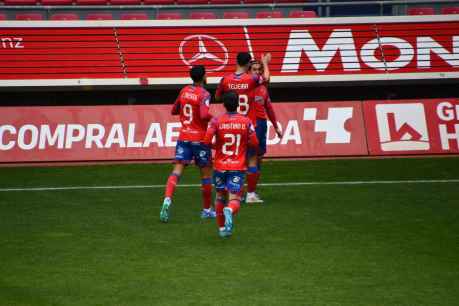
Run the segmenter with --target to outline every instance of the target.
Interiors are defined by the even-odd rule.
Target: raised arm
[[[268,53],[263,55],[262,56],[261,60],[263,64],[263,77],[265,82],[268,83],[269,83],[270,77],[269,63],[271,60],[271,55],[272,54]]]

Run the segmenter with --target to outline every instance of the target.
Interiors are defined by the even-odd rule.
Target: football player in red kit
[[[270,74],[268,65],[271,59],[271,53],[262,56],[261,61],[263,63],[264,69],[262,74],[253,74],[248,72],[252,58],[250,54],[246,52],[242,52],[237,54],[237,62],[236,71],[223,77],[220,82],[215,95],[217,101],[219,101],[221,95],[226,92],[231,91],[235,91],[239,96],[239,102],[238,113],[247,116],[253,106],[253,91],[259,86],[265,83],[269,82]],[[247,184],[252,186],[257,180],[258,164],[257,154],[253,154],[248,158]],[[252,122],[255,126],[256,121]]]
[[[261,167],[262,158],[266,152],[267,124],[267,117],[270,120],[277,134],[281,139],[282,133],[277,121],[275,113],[271,103],[267,87],[264,83],[254,89],[252,93],[252,102],[249,112],[249,117],[255,126],[256,133],[259,145],[257,150],[249,150],[249,157],[252,162],[252,156],[256,156],[257,160],[257,165],[249,165],[249,171],[247,187],[246,203],[262,203],[263,201],[256,192],[256,188],[259,180]],[[250,73],[257,75],[263,75],[263,64],[259,61],[255,60],[250,62]],[[255,172],[255,175],[251,175],[250,172]]]
[[[211,183],[212,167],[212,157],[210,149],[206,146],[202,144],[207,128],[209,120],[213,117],[209,114],[210,93],[202,87],[206,82],[206,75],[204,66],[199,65],[191,68],[190,75],[193,81],[193,85],[186,86],[181,90],[179,95],[172,108],[172,115],[179,115],[182,126],[180,132],[176,147],[174,168],[167,181],[163,203],[160,214],[160,220],[163,222],[169,222],[169,210],[172,203],[173,194],[186,165],[190,164],[194,160],[195,164],[200,168],[201,176],[201,186],[203,202],[203,209],[201,213],[201,218],[215,218],[215,212],[211,207],[211,201],[212,187]]]
[[[219,227],[219,235],[222,237],[227,237],[232,235],[233,227],[233,216],[239,211],[240,205],[240,196],[244,181],[244,177],[247,166],[246,156],[248,147],[257,147],[258,143],[255,132],[250,119],[237,113],[238,104],[239,98],[236,92],[230,91],[222,95],[224,107],[228,111],[221,116],[213,118],[210,123],[203,142],[216,150],[215,156],[213,180],[217,193],[215,203],[215,208],[217,215],[217,223]],[[212,140],[215,135],[215,142],[212,146]]]

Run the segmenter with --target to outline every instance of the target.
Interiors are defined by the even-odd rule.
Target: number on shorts
[[[239,149],[241,140],[241,135],[239,134],[236,135],[232,134],[225,134],[224,136],[225,142],[223,146],[222,147],[222,153],[229,156],[236,155],[240,154],[239,153]],[[235,151],[229,149],[228,147],[234,146],[232,145],[236,145],[236,147]]]

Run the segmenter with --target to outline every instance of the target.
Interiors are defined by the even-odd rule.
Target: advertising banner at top
[[[209,77],[220,77],[234,70],[236,53],[244,51],[258,57],[267,52],[272,53],[271,71],[273,76],[272,81],[304,82],[307,78],[321,76],[330,81],[334,80],[333,76],[341,76],[350,81],[355,77],[369,75],[382,79],[394,74],[445,73],[459,73],[459,21],[433,22],[346,24],[332,24],[220,26],[156,26],[123,27],[122,22],[118,26],[106,28],[92,27],[65,27],[65,21],[55,28],[30,27],[26,28],[0,27],[0,59],[3,64],[0,68],[0,80],[43,79],[98,79],[102,78],[125,79],[152,79],[166,84],[188,79],[189,68],[194,65],[206,65]],[[211,82],[219,82],[215,78]]]

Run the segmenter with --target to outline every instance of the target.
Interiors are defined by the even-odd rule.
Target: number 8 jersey
[[[205,135],[208,123],[211,118],[209,111],[210,95],[207,90],[200,86],[188,85],[182,89],[172,108],[172,115],[180,115],[180,119],[182,126],[180,131],[179,140],[182,141],[187,141],[198,142],[202,141]]]
[[[232,171],[246,171],[246,162],[247,148],[248,146],[257,147],[258,143],[254,129],[250,119],[237,113],[226,113],[218,117],[214,117],[211,121],[204,139],[204,143],[210,145],[214,136],[216,141],[214,147],[216,151],[214,167],[216,171],[223,171],[227,170]]]
[[[238,74],[234,73],[224,76],[221,80],[217,89],[216,94],[217,97],[221,97],[225,92],[232,91],[236,92],[239,96],[239,102],[238,113],[247,116],[248,113],[251,106],[253,97],[252,92],[255,88],[265,82],[263,76],[245,72]]]

